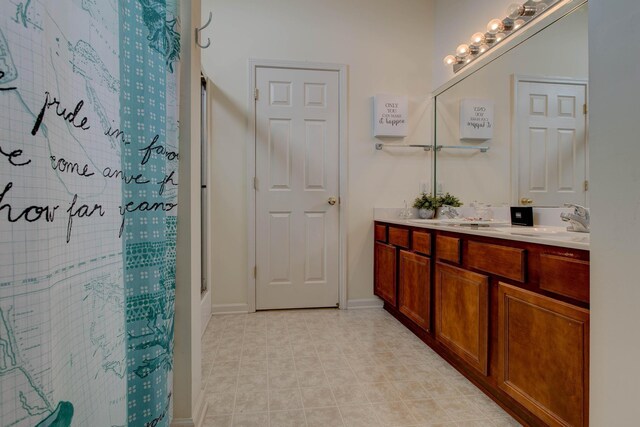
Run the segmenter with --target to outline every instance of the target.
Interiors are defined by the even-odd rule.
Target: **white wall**
[[[432,89],[437,88],[454,76],[452,66],[446,66],[443,62],[444,57],[450,54],[454,54],[457,46],[463,43],[468,44],[473,33],[480,32],[485,32],[488,22],[494,18],[505,18],[507,8],[510,4],[524,1],[520,0],[436,0],[435,31],[435,42]]]
[[[571,13],[449,89],[437,97],[436,134],[437,145],[488,145],[492,148],[487,153],[447,150],[440,151],[437,156],[437,183],[444,183],[444,189],[459,197],[466,204],[474,200],[499,205],[512,203],[511,172],[512,143],[512,123],[511,119],[512,99],[512,74],[529,76],[569,78],[586,81],[588,77],[588,7],[585,5]],[[466,98],[475,99],[486,99],[494,101],[494,134],[492,140],[470,143],[460,141],[459,134],[459,101]]]
[[[638,278],[638,269],[640,233],[640,144],[638,140],[638,105],[640,98],[640,3],[636,0],[590,0],[590,74],[591,88],[590,127],[591,203],[592,223],[591,246],[591,405],[591,426],[629,426],[638,425],[640,410],[638,403],[638,387],[640,383],[640,334],[636,331],[640,321],[640,284]]]
[[[267,2],[260,0],[202,0],[203,17],[213,10],[214,20],[205,37],[211,37],[212,46],[202,53],[203,68],[214,83],[212,170],[213,224],[213,304],[245,304],[247,273],[247,201],[246,162],[248,67],[248,58],[292,60],[347,64],[349,68],[348,97],[348,299],[372,298],[373,262],[373,206],[400,206],[403,200],[412,200],[418,192],[420,180],[430,180],[429,154],[416,149],[376,151],[371,133],[371,97],[379,92],[410,95],[410,134],[405,143],[421,144],[430,143],[432,114],[430,96],[433,49],[433,3],[425,0],[399,0],[392,2],[381,0],[274,0]]]

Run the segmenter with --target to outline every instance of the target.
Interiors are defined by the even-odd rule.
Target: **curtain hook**
[[[203,49],[205,49],[209,47],[211,43],[210,39],[209,37],[206,45],[202,45],[200,42],[200,32],[210,25],[210,24],[212,20],[212,13],[210,10],[209,15],[208,22],[201,27],[195,29],[195,41],[198,46]]]

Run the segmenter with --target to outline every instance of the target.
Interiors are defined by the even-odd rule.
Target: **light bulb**
[[[487,28],[487,32],[494,35],[499,32],[503,30],[503,25],[501,20],[499,19],[493,19],[488,23]]]
[[[456,63],[457,61],[456,57],[452,55],[449,55],[445,57],[444,60],[445,65],[452,65]]]
[[[524,11],[524,7],[519,4],[515,3],[508,6],[507,11],[507,16],[511,19],[515,19],[522,15]]]
[[[526,22],[522,19],[517,19],[519,20],[514,21],[514,31],[522,27],[525,23]]]
[[[484,34],[480,32],[476,32],[478,33],[474,33],[471,37],[471,40],[472,44],[477,45],[482,44],[484,40]]]
[[[496,42],[496,38],[495,34],[487,33],[485,35],[485,43],[489,45],[490,45]]]
[[[469,46],[466,44],[462,44],[458,46],[456,50],[456,55],[459,57],[464,58],[469,55]]]
[[[496,42],[499,42],[503,40],[506,36],[504,33],[501,32],[496,34]]]
[[[513,20],[509,18],[506,18],[502,20],[504,32],[505,31],[506,32],[512,31],[514,26],[514,22]]]
[[[479,47],[479,54],[485,53],[488,49],[489,51],[489,46],[486,44],[481,44]]]

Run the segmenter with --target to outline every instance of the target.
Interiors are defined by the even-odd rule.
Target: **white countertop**
[[[376,212],[374,219],[382,222],[413,227],[438,230],[517,241],[562,247],[584,250],[589,250],[590,235],[586,233],[570,232],[564,227],[542,225],[534,227],[522,227],[506,225],[494,225],[486,227],[477,227],[465,225],[453,225],[424,222],[414,219],[405,220],[397,218],[392,218],[385,212]]]

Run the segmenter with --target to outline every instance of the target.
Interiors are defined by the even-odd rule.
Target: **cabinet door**
[[[436,339],[450,350],[482,373],[487,375],[488,347],[488,319],[489,277],[445,264],[437,263],[436,270],[435,317],[436,321]]]
[[[375,242],[374,275],[374,294],[396,307],[396,247],[380,242]]]
[[[430,295],[431,289],[430,282],[431,262],[429,258],[413,253],[405,251],[400,251],[399,272],[399,310],[425,331],[429,331],[430,327]]]
[[[589,311],[500,282],[499,286],[498,354],[499,360],[498,375],[499,387],[551,426],[588,426]]]

